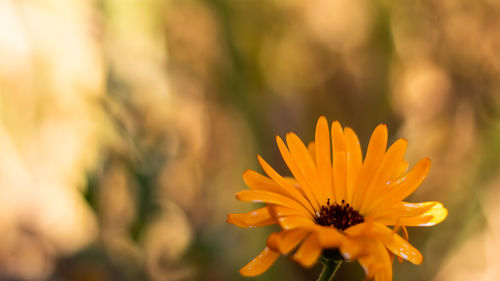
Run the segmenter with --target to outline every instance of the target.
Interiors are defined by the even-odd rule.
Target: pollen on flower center
[[[328,199],[326,207],[325,205],[321,206],[320,210],[317,214],[316,220],[319,225],[326,226],[331,226],[336,228],[340,230],[344,230],[351,226],[364,222],[364,217],[355,210],[347,203],[343,200],[341,205],[337,204],[330,204],[330,199]]]

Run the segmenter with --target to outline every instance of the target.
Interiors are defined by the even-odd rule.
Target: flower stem
[[[328,281],[332,280],[333,277],[339,268],[342,263],[341,259],[338,261],[330,259],[322,259],[322,264],[323,262],[324,267],[317,281]]]

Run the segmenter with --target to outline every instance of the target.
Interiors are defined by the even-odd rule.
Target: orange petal
[[[409,165],[407,161],[403,159],[400,162],[393,174],[390,178],[390,181],[393,182],[397,180],[401,177],[402,177],[405,172],[407,172]]]
[[[398,139],[386,152],[383,157],[376,173],[366,190],[365,198],[359,210],[361,214],[368,213],[373,204],[375,199],[379,197],[381,193],[387,192],[390,182],[391,178],[395,172],[398,168],[400,163],[403,159],[407,146],[407,140],[403,139]]]
[[[401,224],[405,226],[432,226],[440,223],[446,218],[448,214],[448,210],[440,203],[434,205],[431,209],[423,214],[413,218],[401,218]],[[421,221],[419,221],[419,217],[420,218],[424,219],[426,217],[431,217],[431,219],[425,222]]]
[[[366,222],[354,226],[347,229],[345,231],[348,235],[356,237],[356,236],[371,237],[383,243],[390,251],[399,256],[415,264],[419,264],[423,261],[423,257],[420,252],[405,240],[395,233],[390,229],[385,226],[375,222]]]
[[[307,237],[302,243],[297,252],[293,255],[293,259],[305,267],[309,267],[315,264],[322,250],[318,237],[316,233],[313,232],[307,236]]]
[[[258,156],[258,160],[261,166],[268,176],[276,182],[285,189],[289,193],[294,196],[296,200],[300,202],[311,214],[315,213],[311,204],[308,200],[304,198],[300,191],[288,180],[283,177],[276,172],[262,157]]]
[[[279,251],[279,246],[281,238],[281,233],[279,232],[272,232],[268,237],[266,242],[266,246],[270,248],[271,250],[280,252]]]
[[[241,275],[246,276],[255,276],[259,275],[268,270],[271,265],[273,265],[277,258],[279,257],[279,253],[270,249],[269,247],[266,247],[259,255],[242,268],[239,271]]]
[[[331,130],[332,142],[332,153],[334,154],[337,152],[346,151],[346,143],[344,138],[344,134],[341,126],[339,122],[335,120],[332,124]]]
[[[340,251],[343,257],[347,260],[354,260],[358,258],[360,256],[364,254],[364,243],[362,243],[361,238],[346,237],[340,246]]]
[[[407,140],[403,138],[400,138],[393,143],[389,148],[384,156],[384,161],[387,163],[384,163],[384,169],[380,175],[379,175],[383,183],[390,181],[398,169],[400,169],[401,165],[404,160],[404,156],[406,152],[408,144]]]
[[[256,227],[269,225],[277,223],[277,221],[271,217],[268,207],[264,207],[246,213],[240,214],[229,214],[226,222],[236,225],[240,227]]]
[[[307,197],[305,193],[301,187],[298,183],[296,179],[292,177],[284,177],[285,179],[286,180],[294,186],[300,193],[304,198],[308,198]],[[308,203],[307,199],[306,200]],[[309,204],[310,206],[310,203]]]
[[[358,241],[361,243],[365,253],[357,259],[363,268],[367,277],[365,280],[369,280],[375,278],[375,280],[381,280],[390,281],[392,277],[392,265],[391,260],[387,251],[383,245],[378,241],[371,239],[366,239]]]
[[[304,216],[310,216],[309,212],[300,204],[296,201],[285,196],[278,194],[266,191],[246,190],[236,193],[236,199],[247,202],[252,202],[274,204],[279,205],[295,209],[295,210],[302,211]]]
[[[281,227],[286,230],[297,228],[302,228],[313,229],[316,225],[312,220],[303,216],[289,216],[287,217],[279,217],[278,221]]]
[[[276,182],[271,179],[252,170],[248,170],[243,173],[243,179],[246,184],[250,189],[255,190],[260,190],[272,192],[276,193],[293,198],[290,193]]]
[[[422,158],[415,166],[401,181],[397,182],[393,188],[395,193],[393,195],[391,191],[391,196],[395,196],[397,199],[397,201],[401,201],[414,192],[421,184],[426,177],[430,169],[431,163],[430,158]]]
[[[304,212],[302,211],[287,207],[280,206],[276,205],[268,205],[269,211],[274,218],[284,217],[289,216],[304,216]]]
[[[369,143],[365,160],[362,167],[357,181],[356,186],[353,192],[353,200],[352,202],[353,208],[359,210],[363,202],[366,191],[371,180],[379,167],[380,161],[384,155],[387,144],[387,140],[388,136],[387,129],[386,125],[382,124],[377,126],[372,135]]]
[[[424,158],[419,161],[408,174],[399,180],[391,184],[388,192],[383,195],[373,203],[371,209],[374,210],[382,206],[390,206],[404,199],[416,190],[420,185],[428,174],[431,164],[430,159]]]
[[[309,142],[309,143],[307,147],[309,153],[313,161],[316,161],[316,150],[315,143],[316,142],[313,141]]]
[[[345,240],[345,236],[336,229],[332,227],[327,227],[316,225],[314,229],[318,235],[319,241],[323,248],[336,248],[340,246],[344,241]]]
[[[317,200],[313,194],[307,182],[291,153],[286,146],[282,139],[277,135],[276,139],[279,149],[283,159],[291,172],[297,181],[299,186],[300,186],[302,191],[310,204],[314,209],[318,209],[319,207]]]
[[[338,121],[334,121],[331,126],[332,158],[333,174],[332,172],[333,180],[333,193],[335,197],[333,201],[340,204],[342,199],[345,199],[345,184],[341,184],[337,189],[336,184],[337,179],[335,179],[336,175],[334,174],[339,173],[338,169],[342,169],[340,172],[343,176],[342,177],[341,182],[345,182],[345,176],[346,178],[345,171],[347,163],[340,163],[342,167],[337,167],[336,158],[338,154],[342,152],[346,153],[346,141],[344,135],[343,129]],[[336,198],[340,195],[343,198]],[[348,160],[342,160],[345,162]],[[345,158],[346,156],[342,157]]]
[[[358,258],[358,260],[364,271],[366,275],[366,278],[362,280],[373,280],[375,277],[376,273],[382,271],[384,266],[382,262],[377,261],[373,256],[365,255],[367,256],[362,256]]]
[[[296,188],[300,191],[301,191],[301,188],[295,178],[286,176],[283,178],[288,181],[290,183]]]
[[[279,246],[280,252],[283,254],[287,254],[292,250],[297,247],[298,244],[303,240],[306,235],[310,233],[310,229],[300,228],[297,228],[289,230],[284,230],[281,232]]]
[[[441,203],[436,203],[435,205],[424,213],[419,215],[407,217],[397,217],[393,216],[387,217],[381,217],[376,219],[377,222],[387,225],[392,225],[399,224],[403,226],[432,226],[440,223],[447,217],[448,211]]]
[[[382,241],[387,248],[392,252],[398,256],[403,258],[415,264],[421,264],[423,260],[422,254],[407,241],[401,237],[397,234],[393,233],[391,239],[386,240]]]
[[[298,228],[288,230],[283,230],[280,232],[274,232],[269,235],[267,239],[266,246],[273,251],[277,251],[283,254],[287,254],[296,247],[303,240],[306,235],[310,233],[310,229]]]
[[[408,217],[417,216],[423,214],[432,208],[437,204],[441,204],[439,202],[433,201],[417,203],[411,203],[401,201],[403,202],[399,202],[392,206],[388,206],[385,208],[380,208],[371,212],[365,216],[366,221],[367,220],[375,219],[381,217]]]
[[[305,191],[309,189],[319,205],[326,204],[327,199],[323,191],[323,188],[319,179],[319,175],[315,165],[310,156],[306,148],[303,143],[298,136],[293,133],[287,133],[286,138],[290,153],[295,163],[298,170],[292,172],[298,181],[300,185]],[[303,184],[300,179],[304,180]]]
[[[346,151],[336,152],[333,159],[333,176],[334,186],[335,202],[340,205],[345,198],[346,192],[346,173],[347,167]]]
[[[332,168],[330,154],[330,136],[328,124],[326,118],[323,116],[321,116],[317,123],[315,135],[316,151],[316,164],[321,183],[322,188],[323,198],[329,198],[333,200],[332,177]]]
[[[352,202],[353,193],[355,186],[362,164],[362,154],[360,144],[358,138],[355,133],[351,128],[347,127],[344,130],[345,139],[346,143],[347,157],[347,161],[346,198],[346,202]]]

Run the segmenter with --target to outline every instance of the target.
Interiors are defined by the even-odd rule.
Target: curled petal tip
[[[270,249],[269,247],[266,247],[259,255],[242,268],[239,271],[241,275],[249,277],[259,275],[266,271],[273,264],[279,256],[279,253]]]
[[[419,164],[424,166],[424,170],[426,171],[425,173],[426,175],[429,171],[431,167],[431,165],[432,163],[430,158],[428,157],[424,157],[426,158],[422,158],[417,164],[417,165]]]

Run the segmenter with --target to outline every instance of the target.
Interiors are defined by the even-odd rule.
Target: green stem
[[[337,261],[330,259],[326,259],[322,260],[324,267],[317,281],[328,281],[332,280],[333,277],[339,268],[342,263],[342,261]]]

